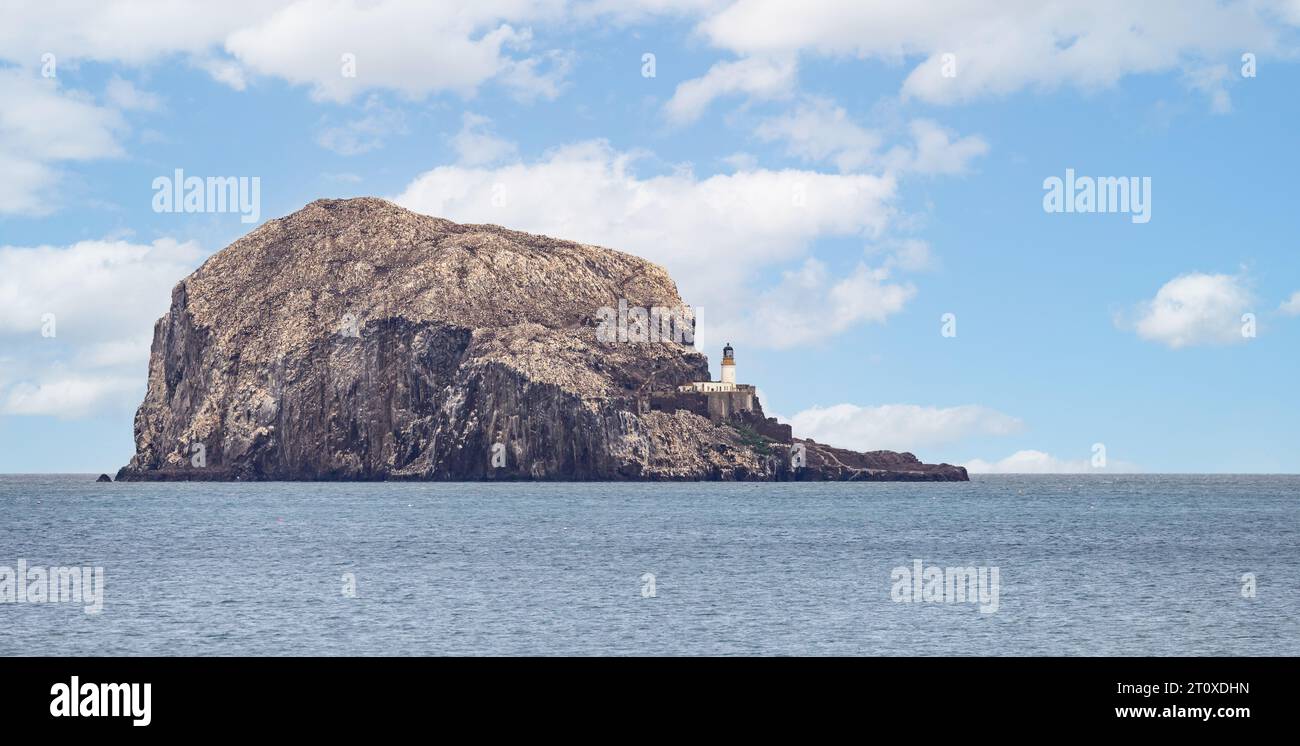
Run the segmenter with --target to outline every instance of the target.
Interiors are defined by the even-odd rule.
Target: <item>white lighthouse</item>
[[[754,387],[750,385],[736,383],[736,373],[734,353],[732,346],[728,343],[723,350],[723,358],[721,364],[721,375],[719,381],[698,381],[679,386],[677,390],[685,392],[710,393],[741,392],[747,395],[752,394]]]
[[[728,343],[723,350],[723,358],[721,364],[721,383],[735,385],[736,379],[734,352],[732,346]]]
[[[734,350],[729,343],[723,348],[720,381],[697,381],[678,386],[678,392],[695,394],[707,398],[702,407],[707,407],[707,416],[714,421],[722,421],[745,412],[752,412],[755,407],[756,388],[752,385],[736,383],[736,374]],[[686,408],[703,416],[704,411]],[[679,408],[676,401],[673,406]]]

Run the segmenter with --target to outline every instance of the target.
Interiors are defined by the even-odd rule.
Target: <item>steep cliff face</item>
[[[135,418],[136,453],[117,479],[367,480],[372,479],[739,479],[862,478],[840,470],[789,469],[789,444],[754,438],[751,431],[681,411],[650,411],[645,397],[709,375],[706,357],[674,341],[612,343],[597,339],[597,311],[604,306],[682,307],[674,284],[663,268],[622,252],[489,226],[463,225],[410,212],[377,198],[318,201],[289,216],[268,223],[215,255],[173,290],[171,309],[155,326],[146,397]],[[965,479],[962,469],[948,466],[950,479]]]

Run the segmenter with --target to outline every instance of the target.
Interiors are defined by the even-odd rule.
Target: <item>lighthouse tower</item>
[[[697,395],[704,400],[687,400],[674,396],[660,406],[667,411],[687,410],[717,422],[724,421],[747,412],[753,412],[756,408],[756,390],[753,385],[736,383],[734,348],[729,343],[723,348],[720,381],[695,381],[678,386],[678,392]]]
[[[721,364],[721,383],[735,385],[736,379],[734,353],[732,346],[728,343],[724,348],[723,353],[723,358]]]

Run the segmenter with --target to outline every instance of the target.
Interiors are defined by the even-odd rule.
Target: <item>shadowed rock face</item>
[[[709,377],[706,357],[673,341],[607,344],[596,339],[596,310],[626,300],[631,307],[682,307],[674,282],[661,267],[622,252],[483,225],[463,225],[410,212],[381,199],[320,200],[285,218],[269,222],[215,255],[173,290],[170,311],[155,324],[147,394],[135,418],[136,453],[117,479],[313,480],[634,479],[811,479],[914,478],[967,478],[961,467],[934,467],[834,449],[835,458],[817,456],[825,446],[810,444],[807,469],[788,468],[790,442],[756,440],[753,431],[683,412],[647,411],[645,396]]]

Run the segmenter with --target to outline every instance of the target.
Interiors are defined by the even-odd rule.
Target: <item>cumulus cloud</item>
[[[1254,299],[1243,277],[1221,274],[1188,273],[1174,278],[1161,287],[1154,298],[1139,305],[1131,326],[1141,338],[1162,344],[1174,349],[1198,345],[1239,343],[1247,339],[1243,334],[1243,315],[1250,312]],[[1122,326],[1128,324],[1121,318],[1116,321]]]
[[[0,413],[12,415],[46,415],[78,418],[108,408],[133,408],[143,390],[153,324],[168,308],[172,286],[195,268],[205,254],[197,244],[161,239],[148,245],[106,240],[80,242],[67,247],[0,247],[0,342],[10,354],[4,366],[7,375],[0,382]]]
[[[405,118],[401,112],[385,105],[378,97],[371,95],[363,107],[363,115],[339,125],[327,126],[318,133],[316,141],[320,146],[344,156],[358,155],[382,147],[389,137],[406,133]]]
[[[491,119],[467,111],[462,117],[462,128],[452,139],[452,144],[458,156],[458,162],[464,165],[477,166],[492,164],[512,157],[517,154],[517,146],[512,142],[497,136],[489,130]]]
[[[991,462],[980,459],[972,459],[963,464],[969,472],[975,474],[1071,474],[1094,473],[1134,473],[1140,471],[1135,465],[1125,462],[1109,463],[1104,467],[1094,467],[1090,458],[1076,459],[1063,459],[1039,450],[1027,449],[1018,451],[1002,459]]]
[[[100,341],[119,337],[124,330],[152,329],[153,322],[167,310],[172,286],[196,266],[205,253],[193,242],[180,243],[172,239],[161,239],[147,245],[122,241],[82,241],[67,247],[24,247],[0,246],[0,334],[39,335],[42,313],[56,313],[59,336]]]
[[[1300,315],[1300,291],[1296,291],[1286,300],[1280,305],[1278,310],[1282,313],[1291,316],[1296,316]]]
[[[1211,111],[1217,114],[1225,114],[1230,112],[1232,108],[1231,99],[1226,87],[1227,83],[1233,78],[1234,71],[1224,64],[1192,66],[1184,72],[1184,79],[1188,87],[1201,93],[1206,96],[1210,103]]]
[[[922,57],[903,84],[903,95],[938,103],[951,103],[1024,90],[1072,86],[1087,90],[1111,85],[1127,75],[1201,70],[1205,60],[1239,55],[1242,49],[1265,55],[1279,49],[1280,27],[1277,4],[1207,0],[1160,0],[1138,3],[1121,0],[1054,0],[1032,3],[845,3],[829,0],[788,3],[777,0],[740,0],[703,20],[699,30],[717,47],[745,56],[812,55],[882,60],[893,63]],[[956,76],[943,76],[943,55],[955,55]],[[1213,106],[1222,108],[1224,102],[1211,87]]]
[[[834,279],[824,263],[814,258],[808,258],[799,269],[785,272],[781,283],[760,293],[752,311],[749,324],[763,335],[762,345],[780,349],[810,344],[836,335],[863,322],[883,323],[889,316],[899,313],[917,292],[912,284],[891,282],[889,268],[872,268],[861,262],[843,279]]]
[[[866,252],[869,256],[882,255],[884,268],[897,268],[901,270],[915,272],[933,269],[937,263],[934,257],[929,243],[923,240],[914,238],[894,239],[868,246]]]
[[[811,97],[789,112],[763,121],[756,130],[756,135],[763,140],[784,142],[787,154],[811,162],[831,162],[842,172],[856,171],[877,164],[882,138],[878,132],[864,128],[851,120],[845,110],[826,98]]]
[[[574,17],[586,21],[596,20],[623,24],[647,21],[659,17],[698,16],[702,14],[714,12],[726,6],[730,0],[578,0],[572,5]]]
[[[662,264],[677,278],[686,301],[704,307],[705,334],[753,344],[773,344],[771,322],[812,334],[816,325],[881,319],[900,308],[912,291],[889,280],[889,272],[862,267],[833,283],[821,263],[804,263],[813,241],[826,237],[877,237],[893,217],[896,188],[893,177],[861,174],[843,175],[809,171],[756,169],[701,178],[685,167],[666,174],[642,176],[634,168],[641,154],[616,151],[601,140],[560,147],[534,163],[517,163],[495,167],[441,166],[419,176],[393,200],[411,209],[464,222],[485,222],[622,249]],[[766,294],[754,282],[764,270],[788,267],[792,261],[802,265]],[[802,302],[810,293],[819,299],[815,306]]]
[[[201,0],[174,0],[164,3],[106,2],[76,3],[19,2],[5,5],[5,24],[0,25],[0,58],[22,65],[38,64],[43,53],[54,53],[61,66],[79,60],[140,66],[177,54],[193,54],[203,52],[242,26],[260,23],[288,3],[271,0],[228,0],[218,3]]]
[[[119,111],[97,105],[84,93],[62,89],[56,79],[48,79],[18,68],[0,69],[0,145],[0,212],[0,213],[41,215],[53,212],[59,204],[58,188],[63,176],[60,164],[116,157],[123,153],[119,140],[128,126]]]
[[[830,163],[843,173],[870,169],[887,170],[894,173],[943,174],[958,174],[966,171],[972,160],[987,153],[989,145],[979,136],[960,137],[930,120],[916,119],[907,126],[911,142],[894,146],[887,152],[881,152],[885,133],[862,127],[851,119],[843,108],[823,97],[810,97],[788,112],[765,120],[759,124],[755,134],[760,140],[784,143],[787,154],[812,163]]]
[[[0,170],[5,176],[0,182],[0,213],[42,215],[53,211],[57,199],[56,188],[60,178],[59,172],[45,163],[5,151],[0,143]]]
[[[324,0],[301,0],[288,5],[271,16],[235,31],[225,39],[224,48],[252,73],[276,76],[310,88],[315,99],[345,102],[367,88],[386,88],[418,99],[432,92],[451,91],[468,95],[485,82],[505,73],[524,84],[538,86],[543,94],[553,89],[544,60],[527,56],[533,36],[526,28],[517,28],[504,20],[525,23],[557,15],[560,7],[558,3],[488,2],[428,3],[415,0],[381,0],[367,3]],[[342,54],[354,55],[356,75],[342,75]]]
[[[0,414],[33,416],[37,415],[52,416],[64,419],[74,419],[93,415],[110,405],[131,402],[130,406],[137,405],[144,388],[144,378],[138,374],[134,376],[76,376],[35,383],[24,381],[10,387],[0,405]]]
[[[905,404],[894,404],[864,407],[846,403],[825,407],[814,407],[800,412],[787,420],[796,436],[858,450],[910,450],[956,442],[971,436],[1000,436],[1020,432],[1024,426],[1020,419],[983,406],[965,405],[944,408]]]
[[[559,0],[448,0],[434,4],[420,0],[250,0],[213,3],[202,0],[180,0],[161,4],[125,2],[25,4],[6,10],[6,23],[0,27],[0,58],[24,65],[34,64],[44,52],[54,52],[62,64],[83,60],[139,66],[180,55],[221,82],[242,90],[251,76],[266,75],[309,87],[316,99],[344,102],[369,89],[394,90],[414,98],[445,90],[470,95],[482,84],[496,80],[522,97],[554,97],[568,68],[570,56],[557,50],[533,51],[530,23],[564,20],[567,6]],[[355,55],[356,75],[343,75],[342,54]]]
[[[735,171],[746,171],[758,169],[758,160],[756,156],[751,153],[741,151],[723,157],[718,159]]]
[[[237,91],[244,91],[247,87],[247,77],[244,70],[237,61],[215,55],[211,53],[194,54],[190,59],[191,65],[206,72],[216,81]]]
[[[796,65],[791,58],[752,58],[714,64],[702,77],[688,80],[678,85],[672,97],[665,105],[665,113],[670,122],[677,124],[687,124],[699,118],[714,100],[727,95],[741,94],[758,99],[771,99],[789,96],[793,92],[796,81]]]
[[[557,98],[566,86],[568,75],[574,64],[575,53],[565,50],[548,50],[542,53],[518,59],[507,59],[495,79],[507,90],[514,99],[522,103],[530,103],[536,100],[549,100]]]
[[[932,121],[923,119],[914,121],[909,125],[914,144],[913,148],[896,151],[894,156],[898,159],[894,166],[897,170],[926,174],[960,174],[968,169],[970,161],[987,153],[989,148],[986,142],[978,136],[955,137],[953,133]]]
[[[738,57],[679,87],[669,114],[689,122],[718,96],[736,93],[770,97],[790,91],[800,54],[907,62],[919,59],[903,86],[903,94],[942,103],[1065,85],[1088,89],[1109,85],[1128,75],[1182,71],[1191,86],[1205,91],[1217,110],[1229,105],[1223,79],[1210,62],[1248,50],[1263,55],[1288,52],[1279,42],[1286,24],[1299,24],[1293,3],[1202,0],[1050,0],[1034,3],[846,3],[835,0],[736,0],[640,0],[636,2],[537,0],[233,0],[221,3],[177,0],[163,4],[125,2],[21,4],[6,11],[6,24],[0,27],[0,58],[27,65],[49,50],[74,59],[142,65],[179,54],[223,82],[242,89],[249,75],[270,75],[309,87],[319,99],[343,101],[373,87],[395,90],[417,98],[438,90],[471,93],[485,82],[498,81],[524,95],[554,97],[570,60],[561,50],[533,50],[531,28],[578,23],[627,23],[679,17],[699,18],[698,32],[711,44]],[[340,54],[356,54],[357,76],[340,75]],[[940,72],[944,53],[957,56],[957,75],[945,78]]]
[[[105,93],[106,98],[111,105],[120,110],[156,111],[162,108],[162,101],[159,96],[151,92],[140,89],[130,81],[115,75],[107,82]]]

